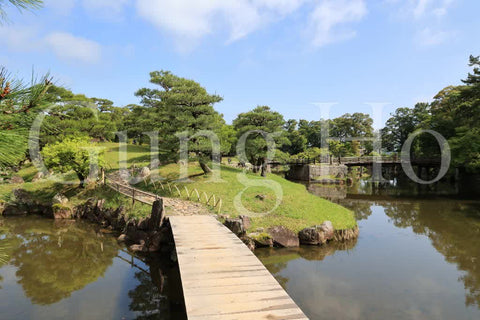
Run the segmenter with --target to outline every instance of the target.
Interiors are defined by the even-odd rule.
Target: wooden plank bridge
[[[371,156],[349,157],[338,157],[323,156],[315,158],[300,159],[284,162],[272,161],[268,163],[273,166],[282,165],[298,166],[316,164],[343,164],[347,166],[370,166],[375,163],[389,165],[400,165],[408,162],[412,165],[417,166],[439,166],[441,163],[440,159],[436,158],[413,158],[408,161],[403,161],[399,156]]]
[[[189,320],[242,319],[248,320],[257,319],[275,320],[280,319],[308,319],[302,311],[280,285],[260,261],[241,240],[213,216],[201,215],[191,216],[168,216],[174,238],[182,284],[187,315]],[[136,201],[151,205],[159,196],[110,180],[106,184],[114,190]]]
[[[174,237],[182,282],[187,315],[190,320],[216,319],[308,319],[300,309],[253,253],[245,246],[241,240],[212,216],[173,216],[169,218]]]

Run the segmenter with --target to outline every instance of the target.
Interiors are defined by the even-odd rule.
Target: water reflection
[[[0,219],[0,245],[4,259],[0,260],[0,279],[3,288],[0,288],[0,307],[1,317],[7,319],[88,319],[106,318],[117,319],[184,319],[183,300],[179,286],[178,267],[170,261],[157,256],[140,257],[131,254],[119,245],[114,237],[100,233],[97,227],[85,223],[68,221],[56,221],[33,217]]]
[[[257,255],[310,317],[314,319],[469,319],[480,319],[480,202],[469,200],[463,201],[440,197],[427,190],[418,195],[418,189],[411,193],[390,187],[383,193],[381,188],[375,189],[376,196],[368,192],[371,185],[366,184],[361,188],[350,191],[344,199],[336,198],[337,202],[353,210],[359,222],[360,234],[358,241],[347,244],[345,249],[337,245],[322,247],[303,247],[296,250],[286,249],[259,250]],[[309,188],[313,191],[319,188]]]

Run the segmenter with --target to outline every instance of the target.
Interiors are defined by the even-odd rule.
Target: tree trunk
[[[254,173],[258,173],[260,164],[260,159],[255,159],[250,163],[253,165],[252,172]]]
[[[80,182],[80,186],[81,188],[85,188],[85,179],[86,179],[82,174],[78,173],[77,174],[78,179],[79,177]]]
[[[262,177],[266,177],[267,173],[267,160],[265,157],[262,161],[261,168],[261,175]]]
[[[205,161],[201,160],[199,160],[199,162],[200,166],[204,173],[205,174],[211,173],[212,171],[210,167],[209,169],[209,167]]]

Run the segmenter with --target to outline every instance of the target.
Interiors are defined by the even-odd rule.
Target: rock
[[[125,242],[127,238],[127,235],[125,234],[121,234],[117,239],[118,242]]]
[[[299,239],[301,244],[316,245],[322,244],[326,243],[327,239],[326,239],[324,231],[323,231],[318,227],[311,227],[303,229],[299,233]]]
[[[14,201],[19,204],[24,204],[28,205],[33,203],[32,197],[31,197],[30,193],[23,189],[16,189],[14,190],[13,191]]]
[[[40,171],[41,172],[37,172],[32,179],[32,182],[36,182],[44,178],[45,177],[44,173]]]
[[[130,175],[129,171],[125,169],[120,169],[118,173],[119,178],[123,183],[128,184],[131,176]]]
[[[243,238],[242,240],[247,247],[252,251],[256,250],[255,249],[255,243],[252,239],[247,237],[248,238]]]
[[[146,252],[147,250],[147,249],[144,244],[134,244],[129,246],[129,249],[134,252]]]
[[[273,240],[270,235],[269,235],[265,233],[252,233],[247,235],[250,238],[254,241],[256,247],[272,247],[274,243],[273,244]]]
[[[69,201],[69,200],[65,195],[58,193],[52,198],[52,204],[57,204],[66,205]]]
[[[299,239],[297,235],[292,231],[282,226],[276,226],[268,229],[268,232],[271,236],[275,245],[283,247],[298,247],[299,245]]]
[[[144,218],[142,218],[138,220],[137,225],[137,229],[140,230],[146,231],[149,230],[150,222],[150,218],[148,217]]]
[[[23,216],[27,215],[28,211],[24,210],[17,206],[13,205],[8,205],[4,208],[3,213],[3,215],[6,216]]]
[[[148,167],[145,167],[141,168],[139,175],[141,178],[145,178],[149,176],[150,174],[151,173],[149,168]]]
[[[6,202],[5,202],[2,200],[0,200],[0,216],[4,214],[3,213],[7,205]]]
[[[151,161],[150,166],[149,164],[150,169],[157,169],[160,165],[161,164],[159,159],[155,159]]]
[[[61,204],[57,204],[53,206],[53,213],[54,219],[72,219],[73,217],[73,211],[71,208],[62,206]]]
[[[127,225],[126,236],[127,234],[127,239],[129,242],[138,243],[145,243],[147,238],[148,238],[148,234],[147,233],[143,231],[130,228]]]
[[[161,232],[155,232],[149,237],[148,246],[148,251],[151,252],[156,252],[160,250],[161,248],[161,244],[164,243],[165,243],[165,235]]]
[[[240,215],[239,218],[240,219],[242,220],[243,226],[244,229],[247,230],[251,227],[251,222],[249,217],[244,215]]]
[[[332,223],[329,221],[324,221],[320,226],[320,231],[321,229],[324,233],[325,237],[327,240],[331,240],[334,238],[335,230]]]
[[[98,211],[102,210],[106,201],[105,199],[99,199],[98,201],[97,199],[96,206],[95,204],[97,211]]]
[[[13,184],[23,184],[25,182],[23,178],[19,176],[12,176],[10,179],[10,183]]]
[[[236,219],[228,218],[230,219],[226,219],[224,225],[228,228],[235,234],[238,236],[244,235],[245,231],[243,224],[243,221],[240,219]]]
[[[266,199],[266,196],[261,194],[259,194],[254,197],[256,198],[263,201],[264,200]]]

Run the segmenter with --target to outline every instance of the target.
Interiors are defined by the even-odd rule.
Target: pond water
[[[480,202],[474,197],[458,195],[458,190],[449,190],[449,186],[421,187],[410,185],[391,185],[378,188],[365,182],[349,188],[309,185],[310,192],[329,198],[355,211],[361,234],[357,240],[341,244],[330,244],[323,247],[303,247],[296,249],[256,249],[257,255],[297,303],[311,319],[480,319]]]
[[[100,233],[97,227],[90,224],[79,222],[56,221],[31,216],[23,218],[8,218],[0,219],[0,319],[7,319],[186,319],[178,267],[168,259],[162,259],[158,255],[142,256],[134,256],[116,242],[115,237]]]

